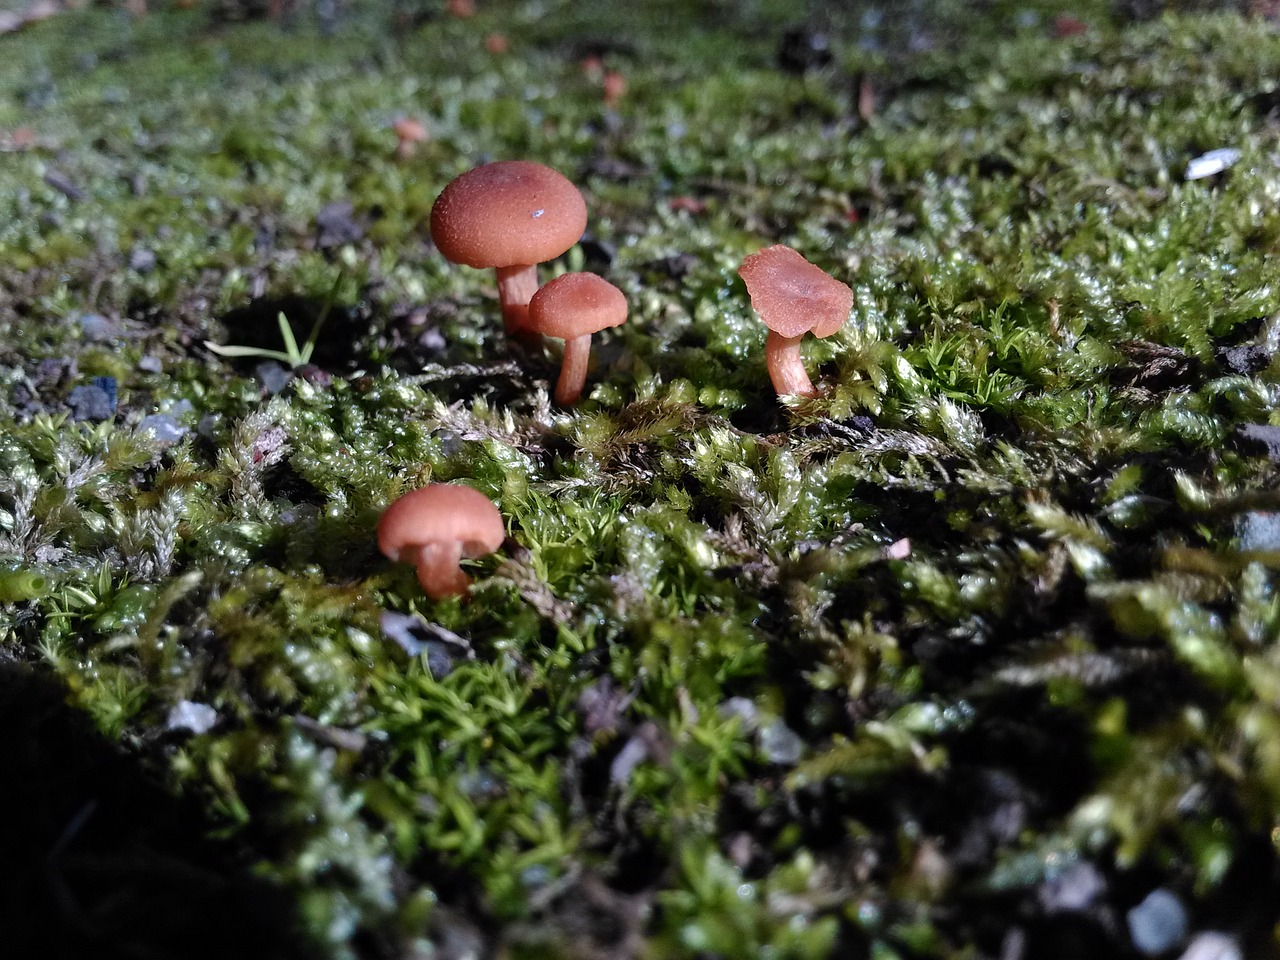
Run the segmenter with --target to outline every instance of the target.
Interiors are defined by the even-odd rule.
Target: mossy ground
[[[0,39],[0,346],[0,645],[5,921],[37,956],[975,957],[1132,956],[1125,913],[1158,886],[1178,895],[1194,929],[1226,929],[1256,957],[1275,952],[1280,825],[1280,532],[1276,466],[1241,426],[1279,424],[1280,38],[1271,24],[1232,13],[1137,21],[1099,1],[1072,9],[1090,28],[1078,36],[1049,3],[798,6],[780,2],[483,3],[473,19],[417,8],[306,8],[279,22],[231,22],[231,10],[77,11]],[[435,256],[424,223],[442,184],[479,161],[516,156],[550,163],[582,185],[591,213],[589,236],[556,269],[586,264],[626,290],[632,322],[599,338],[586,400],[568,412],[548,402],[556,355],[505,343],[489,277]],[[508,549],[476,563],[471,601],[434,603],[376,552],[371,531],[388,501],[429,480],[467,482],[493,497],[510,523]],[[854,323],[805,351],[825,395],[782,405],[769,390],[759,326],[734,271],[746,253],[787,242],[856,289]],[[280,349],[280,311],[302,337],[324,316],[313,367],[290,382],[205,349],[204,341]],[[825,32],[832,60],[815,55],[802,75],[777,68],[785,28]],[[396,160],[391,121],[419,116],[432,135],[411,160]],[[1234,168],[1187,182],[1187,161],[1218,146],[1242,151]],[[627,77],[616,111],[580,61],[592,53]],[[217,724],[197,734],[170,720],[179,703],[212,707]],[[878,94],[874,115],[859,116],[860,77]]]

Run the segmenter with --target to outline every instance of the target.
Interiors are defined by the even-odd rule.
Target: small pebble
[[[92,421],[97,422],[109,420],[115,415],[115,398],[99,385],[95,384],[77,386],[72,390],[67,402],[72,409],[72,413],[74,421]]]
[[[354,219],[354,205],[348,201],[336,201],[326,205],[317,213],[316,220],[317,237],[316,244],[321,250],[357,242],[364,237],[364,227]]]
[[[216,440],[217,434],[222,418],[220,414],[212,413],[205,413],[199,420],[196,427],[196,432],[198,436],[208,441],[212,441]]]
[[[411,657],[425,656],[428,668],[434,677],[439,678],[450,675],[459,659],[473,660],[475,656],[469,644],[461,637],[436,624],[431,624],[418,616],[384,610],[380,616],[380,625],[383,635],[394,642]]]
[[[177,703],[168,713],[166,724],[168,730],[183,730],[199,735],[207,732],[217,723],[218,715],[215,709],[205,704],[184,700]]]
[[[1179,960],[1244,960],[1240,946],[1233,937],[1216,931],[1206,931],[1195,936]]]
[[[1239,548],[1243,551],[1280,551],[1280,513],[1268,511],[1251,511],[1237,517],[1237,532],[1239,539]]]
[[[1247,344],[1218,350],[1217,357],[1230,372],[1244,376],[1252,375],[1266,368],[1271,363],[1271,353],[1264,347],[1257,344]]]
[[[438,352],[443,350],[447,347],[447,342],[439,329],[433,327],[425,330],[418,339],[418,345],[424,350],[430,352]]]
[[[1196,157],[1189,162],[1184,175],[1187,180],[1193,180],[1205,178],[1221,173],[1235,164],[1240,160],[1242,155],[1240,150],[1232,148],[1220,148],[1206,152]]]
[[[402,614],[392,611],[384,610],[380,615],[380,627],[385,637],[392,640],[410,656],[416,656],[423,651],[424,643],[415,634],[415,630],[423,621],[417,616]]]
[[[1038,898],[1041,906],[1047,914],[1080,912],[1089,908],[1106,891],[1106,880],[1097,868],[1090,862],[1078,862],[1048,879],[1038,890]]]
[[[1243,424],[1237,427],[1235,435],[1238,443],[1243,447],[1246,453],[1266,455],[1272,462],[1280,462],[1280,427],[1267,424]]]
[[[1140,904],[1128,911],[1126,919],[1133,945],[1140,952],[1148,956],[1156,956],[1172,949],[1186,939],[1188,931],[1188,920],[1185,909],[1178,897],[1167,889],[1159,888],[1150,893]]]
[[[134,247],[130,254],[129,263],[130,269],[142,273],[147,273],[154,269],[157,264],[156,254],[151,249],[144,247]]]
[[[798,762],[803,754],[804,746],[803,740],[780,719],[776,719],[759,730],[758,743],[761,753],[768,762],[783,765],[793,765]]]
[[[111,320],[97,313],[87,313],[76,319],[84,338],[90,341],[97,342],[108,340],[114,335],[116,330],[115,325]]]
[[[255,374],[262,384],[266,392],[273,395],[279,393],[293,378],[293,372],[285,368],[280,364],[273,361],[266,361],[258,364],[255,368]]]
[[[168,414],[153,414],[143,418],[139,425],[139,430],[152,433],[157,441],[163,444],[174,443],[182,439],[187,432],[187,428],[181,424]]]

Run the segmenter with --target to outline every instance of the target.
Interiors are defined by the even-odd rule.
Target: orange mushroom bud
[[[397,120],[392,125],[392,129],[397,137],[396,157],[400,159],[407,159],[413,156],[417,144],[428,140],[428,130],[422,122],[413,118],[406,117]]]
[[[846,322],[853,304],[853,293],[850,287],[832,277],[786,245],[774,245],[747,257],[738,272],[746,284],[752,305],[770,331],[766,343],[766,360],[772,382],[779,395],[817,396],[817,392],[804,369],[800,354],[800,342],[807,331],[822,339],[838,331]]]
[[[479,166],[457,177],[445,187],[433,207],[430,219],[431,236],[443,256],[451,262],[495,270],[507,334],[516,334],[526,326],[530,299],[538,287],[536,265],[562,255],[581,238],[587,223],[586,203],[578,189],[565,177],[544,165],[527,161],[502,161]]]
[[[572,405],[579,399],[584,386],[589,362],[591,337],[593,333],[622,324],[627,318],[628,306],[622,291],[598,275],[587,273],[567,273],[550,281],[535,293],[529,304],[529,328],[544,335],[565,339],[565,350],[561,372],[554,394],[555,401],[564,406]]]
[[[422,589],[434,600],[465,594],[471,580],[460,568],[460,559],[480,556],[497,550],[505,538],[504,522],[495,505],[479,491],[467,486],[451,484],[431,484],[401,496],[385,510],[376,529],[379,548],[390,560],[415,564]]]
[[[610,109],[616,109],[625,93],[627,88],[627,83],[624,74],[617,70],[609,70],[604,75],[602,82],[603,103]]]

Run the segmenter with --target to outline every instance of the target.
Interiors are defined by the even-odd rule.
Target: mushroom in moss
[[[529,300],[538,288],[536,265],[562,255],[580,239],[586,227],[587,213],[583,195],[567,178],[544,165],[528,161],[499,161],[471,169],[448,184],[435,202],[430,217],[431,236],[443,256],[450,261],[478,268],[495,269],[507,334],[519,333],[526,325]]]
[[[829,336],[844,326],[852,307],[853,293],[850,287],[832,277],[786,245],[774,245],[747,257],[738,271],[746,285],[752,305],[770,331],[766,343],[766,361],[772,382],[778,394],[813,397],[818,395],[803,366],[800,353],[800,343],[805,333],[811,332],[820,339]]]
[[[380,551],[393,561],[416,565],[419,583],[433,600],[465,594],[471,580],[460,568],[460,560],[491,553],[500,547],[505,537],[504,523],[495,505],[485,495],[470,487],[452,484],[431,484],[401,496],[385,510],[378,523],[377,536]]]
[[[589,273],[568,273],[553,279],[535,293],[529,304],[528,328],[543,335],[565,339],[565,349],[560,376],[554,394],[555,401],[564,406],[572,405],[579,399],[584,386],[588,367],[592,334],[622,324],[627,318],[628,306],[622,291],[597,275]]]
[[[392,130],[397,137],[396,158],[403,160],[410,159],[414,154],[418,144],[427,140],[429,136],[427,128],[421,121],[411,117],[403,117],[392,123]]]

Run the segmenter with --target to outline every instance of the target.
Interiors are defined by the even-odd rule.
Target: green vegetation
[[[779,37],[801,14],[782,0],[604,4],[484,1],[474,19],[374,8],[232,24],[207,11],[73,11],[0,39],[0,134],[29,128],[35,145],[0,155],[0,665],[56,680],[73,710],[182,801],[231,859],[286,895],[316,956],[464,956],[467,943],[510,957],[987,957],[1019,931],[1034,956],[1130,956],[1124,913],[1158,885],[1179,895],[1196,929],[1226,928],[1260,956],[1274,949],[1280,825],[1280,491],[1261,425],[1279,427],[1280,33],[1235,13],[1130,21],[1100,2],[1079,5],[1087,33],[1055,37],[1051,3],[911,4],[930,15],[811,12],[810,27],[827,31],[833,61],[797,76],[777,68]],[[489,273],[450,266],[432,252],[424,224],[447,180],[485,158],[537,158],[581,184],[591,213],[588,239],[553,269],[597,269],[628,293],[631,322],[600,337],[583,403],[566,412],[548,401],[558,357],[506,343]],[[372,531],[385,504],[426,481],[466,481],[499,503],[514,544],[477,562],[471,600],[431,603],[412,574],[378,557]],[[822,397],[780,404],[768,387],[761,327],[734,272],[745,254],[786,242],[856,290],[854,323],[804,350]],[[1054,911],[1045,890],[1085,863],[1104,886],[1088,909]],[[596,52],[629,86],[615,113],[580,60]],[[1218,146],[1242,151],[1224,174],[1188,182],[1186,163]],[[431,139],[399,161],[392,121],[420,117]],[[859,76],[878,93],[874,116],[859,118]],[[254,368],[276,350],[297,375]],[[213,726],[190,720],[192,703],[216,710]],[[204,341],[267,354],[216,356]],[[492,31],[509,37],[509,53],[485,50]]]

